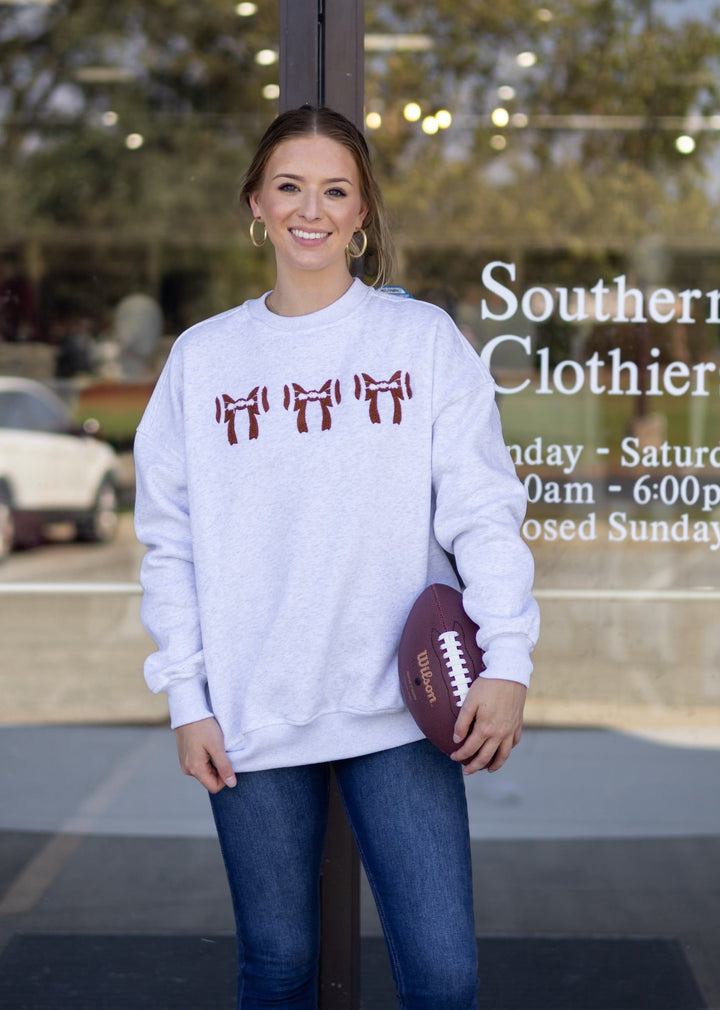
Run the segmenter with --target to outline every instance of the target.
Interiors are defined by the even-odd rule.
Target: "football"
[[[460,745],[453,742],[453,729],[462,704],[474,679],[484,670],[483,653],[476,640],[477,626],[464,612],[461,592],[447,585],[436,583],[427,587],[416,600],[408,616],[401,638],[398,653],[398,669],[402,695],[406,705],[418,726],[429,740],[449,756]]]

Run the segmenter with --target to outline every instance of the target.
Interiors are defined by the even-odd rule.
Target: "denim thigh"
[[[319,921],[319,880],[327,821],[329,770],[325,764],[237,774],[237,786],[223,789],[210,797],[233,902],[238,938],[238,1010],[259,1010],[266,1007],[316,1010],[320,926]]]
[[[425,740],[412,744],[334,763],[339,788],[379,911],[402,1010],[474,1010],[477,974],[467,809],[461,768]],[[237,774],[238,785],[210,797],[230,887],[238,934],[238,1010],[283,1006],[289,1010],[316,1010],[319,943],[319,879],[327,820],[330,766],[321,764]]]
[[[477,953],[474,925],[471,859],[466,797],[461,767],[426,740],[335,763],[338,784],[377,905],[403,1010],[472,1010],[476,1007]]]

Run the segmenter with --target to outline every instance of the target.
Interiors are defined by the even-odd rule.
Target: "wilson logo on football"
[[[437,700],[431,681],[433,676],[428,656],[427,650],[425,650],[417,656],[418,672],[418,676],[415,680],[416,686],[422,686],[429,702],[432,705],[436,704]]]

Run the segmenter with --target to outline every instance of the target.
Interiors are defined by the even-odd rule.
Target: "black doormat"
[[[0,1007],[9,1010],[234,1010],[234,938],[225,936],[20,934],[13,937],[0,957]],[[668,938],[480,938],[479,942],[482,980],[480,1010],[708,1010],[678,942]],[[395,1010],[394,988],[382,939],[364,938],[361,945],[362,1010]]]
[[[708,1010],[679,942],[668,938],[483,937],[478,940],[480,975],[479,1010]],[[363,1010],[396,1010],[392,999],[393,983],[382,940],[364,940],[362,956]]]

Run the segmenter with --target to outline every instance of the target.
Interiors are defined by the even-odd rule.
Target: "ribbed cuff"
[[[211,717],[215,714],[209,708],[206,692],[205,680],[194,677],[174,683],[167,691],[171,725],[173,729],[179,726]]]
[[[486,669],[481,675],[488,679],[502,679],[517,682],[529,687],[533,666],[529,653],[529,643],[524,635],[501,635],[492,639],[484,653],[484,661]]]

